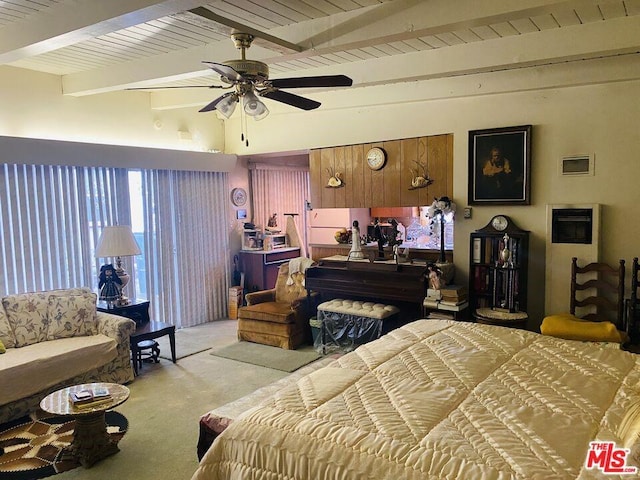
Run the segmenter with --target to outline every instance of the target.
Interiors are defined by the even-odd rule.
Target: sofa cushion
[[[0,316],[0,337],[7,347],[21,347],[46,340],[48,328],[48,300],[51,295],[67,296],[69,295],[90,294],[91,290],[84,287],[15,294],[2,298],[2,304],[4,311]],[[3,326],[2,315],[6,314],[8,326],[8,334],[6,325]]]
[[[6,348],[11,348],[15,347],[15,339],[13,331],[10,325],[4,308],[0,304],[0,340]]]
[[[47,340],[79,336],[93,335],[97,333],[96,319],[97,313],[96,307],[97,301],[97,295],[94,293],[82,293],[77,295],[55,294],[50,295],[48,299],[48,321]]]
[[[46,337],[48,322],[47,314],[48,308],[48,292],[37,292],[11,295],[3,298],[2,302],[15,338],[15,347],[21,347],[45,341]]]
[[[266,302],[255,305],[246,306],[239,309],[239,317],[245,319],[255,320],[276,323],[281,323],[286,324],[295,322],[295,314],[289,303],[270,302]]]
[[[2,368],[0,368],[0,385],[6,386],[0,389],[0,406],[17,400],[28,397],[66,380],[99,367],[115,359],[117,355],[117,344],[116,340],[101,334],[97,335],[65,338],[33,344],[27,347],[9,349],[2,357]]]

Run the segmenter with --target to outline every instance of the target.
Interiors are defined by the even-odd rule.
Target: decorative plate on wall
[[[231,191],[231,195],[232,203],[236,206],[244,206],[247,200],[247,195],[246,191],[242,188],[235,188]]]

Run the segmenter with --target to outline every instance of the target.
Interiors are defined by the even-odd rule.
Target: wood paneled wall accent
[[[317,149],[310,151],[311,201],[313,208],[348,208],[390,206],[407,206],[430,205],[435,197],[447,196],[452,197],[453,189],[453,134],[439,135],[373,143]],[[383,148],[387,154],[387,161],[385,167],[377,171],[372,170],[367,166],[365,156],[367,151],[374,146]],[[410,189],[414,172],[420,168],[416,162],[426,166],[427,173],[434,182],[426,188]],[[328,170],[340,174],[345,186],[338,188],[327,188],[329,176]]]

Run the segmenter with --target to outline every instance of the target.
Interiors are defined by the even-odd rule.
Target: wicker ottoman
[[[528,313],[519,311],[511,312],[507,310],[486,308],[480,308],[475,311],[474,317],[477,323],[508,327],[526,329],[528,318]]]
[[[399,309],[394,306],[371,302],[339,299],[333,299],[319,305],[317,311],[317,319],[321,324],[321,331],[314,345],[325,355],[327,350],[347,352],[352,350],[358,345],[379,338],[382,333],[383,321],[398,313]]]

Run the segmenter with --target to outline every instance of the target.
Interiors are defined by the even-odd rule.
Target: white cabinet
[[[327,209],[315,209],[308,212],[309,236],[309,244],[337,244],[334,236],[336,231],[342,228],[351,229],[354,220],[358,220],[361,235],[366,233],[366,227],[371,221],[370,210],[367,208],[331,208]]]

